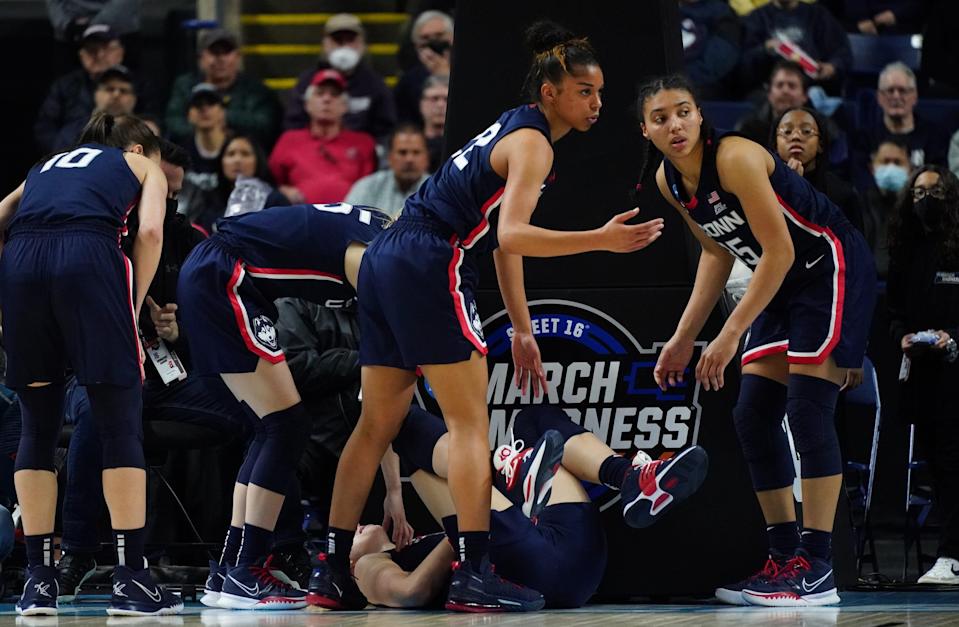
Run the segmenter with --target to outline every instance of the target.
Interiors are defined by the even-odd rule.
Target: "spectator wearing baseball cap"
[[[375,170],[377,161],[374,138],[369,134],[345,129],[343,123],[348,108],[347,81],[336,69],[326,68],[315,73],[304,95],[304,106],[310,121],[307,128],[287,130],[281,135],[269,159],[269,166],[280,191],[293,203],[325,203],[342,202],[354,182]]]
[[[140,33],[140,0],[46,0],[47,11],[54,35],[52,49],[55,74],[66,73],[76,67],[76,49],[85,32],[91,25],[107,27],[121,39],[125,50],[125,58],[121,61],[131,68],[137,69],[142,43]]]
[[[100,76],[109,69],[121,66],[124,60],[125,50],[118,33],[108,24],[93,24],[85,28],[80,37],[78,55],[82,67],[61,76],[52,83],[46,98],[41,106],[34,128],[34,133],[39,150],[44,153],[68,146],[76,137],[77,133],[89,119],[95,108],[95,93]],[[134,92],[139,95],[136,112],[152,111],[150,93],[146,85],[138,81],[134,87]]]
[[[226,124],[235,131],[253,135],[266,145],[271,145],[276,135],[280,113],[280,106],[275,94],[258,80],[241,71],[242,52],[237,37],[226,29],[212,29],[203,32],[198,39],[198,70],[180,75],[174,82],[166,112],[166,127],[171,139],[185,145],[194,132],[185,114],[195,84],[206,83],[212,85],[221,95],[226,112]]]
[[[366,48],[365,31],[359,19],[354,14],[342,13],[331,16],[324,25],[323,40],[323,53],[315,68],[306,71],[301,74],[287,101],[284,128],[288,129],[305,128],[309,123],[309,117],[304,107],[304,95],[311,82],[316,71],[329,68],[338,70],[347,80],[348,110],[344,118],[344,126],[351,130],[367,132],[381,141],[387,137],[396,123],[396,112],[392,94],[381,76],[376,73],[365,56]]]
[[[191,128],[191,136],[181,144],[190,155],[190,167],[185,170],[183,186],[179,196],[179,211],[194,219],[202,215],[222,216],[222,203],[218,197],[220,155],[228,138],[227,114],[223,97],[214,85],[209,83],[200,83],[192,87],[185,111],[187,120]],[[209,229],[211,221],[204,221],[203,226]]]

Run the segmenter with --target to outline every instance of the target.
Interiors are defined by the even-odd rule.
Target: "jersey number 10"
[[[102,154],[102,150],[91,148],[81,147],[70,152],[60,153],[54,156],[45,163],[40,171],[41,173],[49,170],[54,167],[67,169],[76,168],[86,168],[98,155]]]

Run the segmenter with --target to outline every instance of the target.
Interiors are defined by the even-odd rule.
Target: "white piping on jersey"
[[[833,295],[830,316],[829,330],[824,341],[815,352],[800,352],[788,351],[787,355],[795,357],[807,357],[818,358],[830,343],[834,335],[837,321],[837,311],[839,292],[839,280],[840,262],[836,243],[823,226],[821,231],[815,230],[802,223],[780,199],[780,208],[787,219],[801,229],[816,237],[824,238],[830,248],[833,261]]]

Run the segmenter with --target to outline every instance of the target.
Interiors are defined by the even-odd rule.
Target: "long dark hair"
[[[535,55],[524,84],[524,93],[531,102],[541,102],[540,89],[543,82],[547,80],[555,84],[560,83],[565,75],[572,75],[576,68],[588,65],[598,65],[595,51],[586,37],[579,37],[556,23],[546,20],[541,20],[532,24],[525,32],[525,42]]]
[[[698,108],[699,100],[697,91],[688,78],[680,73],[655,77],[640,85],[637,101],[637,111],[640,121],[643,121],[645,102],[660,92],[666,90],[680,90],[687,91],[692,97],[693,102]],[[636,191],[640,190],[646,178],[656,170],[663,158],[662,154],[652,141],[644,139],[640,161],[640,171]],[[704,116],[701,128],[701,140],[705,141],[712,133],[712,127]]]
[[[942,223],[937,231],[942,234],[937,244],[940,254],[940,262],[948,264],[953,268],[959,267],[959,180],[948,168],[938,165],[926,164],[916,169],[910,176],[907,184],[901,192],[896,208],[890,220],[888,230],[888,240],[890,255],[908,258],[918,247],[931,245],[930,238],[926,235],[914,210],[914,201],[911,193],[917,179],[923,172],[933,172],[939,175],[939,183],[944,189],[945,195],[944,202],[946,210],[942,217]]]
[[[83,129],[77,142],[78,145],[89,143],[94,143],[124,149],[132,145],[139,144],[143,147],[144,154],[148,155],[160,152],[160,146],[159,139],[147,125],[138,116],[126,114],[114,116],[103,112],[95,112]]]
[[[267,158],[264,150],[257,140],[249,134],[237,133],[228,136],[217,159],[218,194],[222,196],[224,206],[236,182],[230,181],[225,177],[223,166],[223,159],[228,148],[236,140],[245,140],[252,148],[256,164],[253,176],[268,184],[273,186],[273,180],[269,170]]]
[[[778,154],[777,140],[778,136],[778,127],[785,116],[794,111],[801,111],[807,113],[813,118],[819,134],[819,140],[820,150],[813,159],[814,167],[813,171],[804,176],[814,187],[820,191],[824,189],[826,173],[829,167],[829,155],[831,143],[831,137],[824,117],[817,110],[804,106],[796,106],[787,109],[777,118],[771,127],[768,142],[772,151]]]

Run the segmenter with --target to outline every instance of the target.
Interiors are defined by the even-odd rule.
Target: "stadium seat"
[[[874,408],[874,421],[869,460],[865,462],[851,460],[846,462],[846,468],[857,474],[858,480],[855,490],[856,505],[862,512],[862,519],[854,527],[857,537],[857,572],[861,578],[864,560],[872,562],[873,572],[879,572],[879,567],[870,516],[874,490],[879,438],[881,423],[881,401],[877,375],[871,360],[866,356],[863,365],[863,380],[860,386],[846,392],[845,403]],[[869,553],[865,552],[868,543]]]
[[[917,35],[898,35],[872,36],[850,33],[849,37],[853,59],[847,75],[845,91],[847,97],[853,97],[862,89],[875,87],[879,72],[889,63],[900,61],[915,71],[919,69],[921,50],[921,38]]]
[[[703,114],[706,118],[715,128],[726,129],[734,129],[739,119],[756,109],[756,105],[750,102],[730,101],[711,101],[702,103]]]
[[[852,52],[853,62],[850,71],[856,74],[872,74],[876,75],[888,64],[895,61],[901,61],[915,71],[919,68],[921,49],[921,39],[914,35],[895,35],[873,36],[850,33],[849,38]]]

